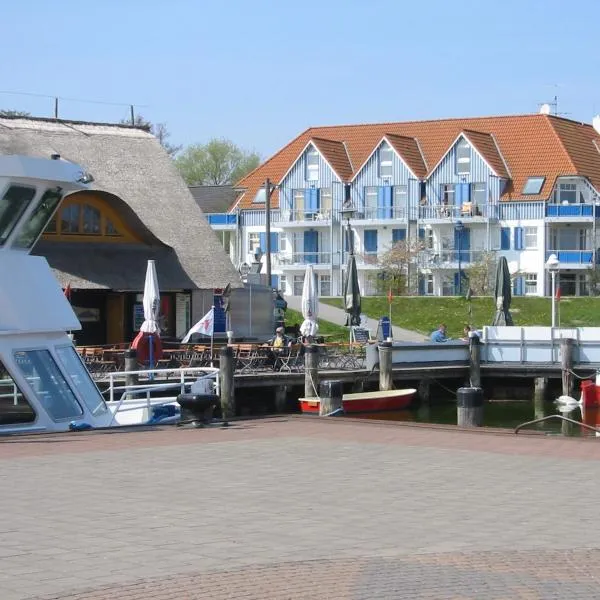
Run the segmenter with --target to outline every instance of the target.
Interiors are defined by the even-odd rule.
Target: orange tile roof
[[[353,170],[344,142],[316,137],[312,137],[311,141],[330,165],[342,182],[348,181],[352,176]]]
[[[391,134],[385,134],[387,139],[418,179],[419,178],[425,178],[427,173],[428,169],[419,145],[418,141],[413,137]]]
[[[503,200],[523,199],[521,191],[529,176],[544,176],[546,179],[539,195],[527,195],[528,200],[539,200],[548,198],[558,176],[573,175],[588,177],[596,189],[600,189],[600,154],[593,142],[600,144],[600,135],[589,125],[550,115],[533,114],[528,115],[484,117],[390,123],[313,127],[306,130],[239,182],[238,186],[248,190],[235,207],[250,209],[257,189],[263,184],[266,177],[278,183],[311,139],[327,140],[334,143],[326,146],[330,156],[341,160],[341,145],[346,150],[350,166],[354,169],[360,168],[384,136],[400,136],[417,140],[428,176],[461,132],[465,132],[476,147],[501,177],[510,174],[510,182],[504,192]],[[347,166],[336,163],[336,167],[346,173]],[[272,207],[278,206],[278,197],[274,193]]]

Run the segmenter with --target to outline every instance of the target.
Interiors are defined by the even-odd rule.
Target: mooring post
[[[287,386],[283,385],[275,386],[275,405],[277,413],[282,413],[286,412],[287,408]]]
[[[134,349],[126,349],[124,352],[124,369],[126,372],[139,370],[137,359],[137,351]],[[139,384],[139,378],[137,374],[127,374],[125,378],[125,382],[126,386],[134,386]],[[134,398],[134,395],[128,395],[127,398]]]
[[[481,344],[479,335],[475,334],[469,336],[469,343],[470,365],[469,375],[471,387],[481,387],[481,375],[480,366]]]
[[[479,427],[483,425],[483,413],[484,405],[483,390],[479,387],[464,387],[457,390],[457,425],[464,427]]]
[[[429,406],[431,395],[431,380],[425,377],[421,379],[418,385],[418,395],[420,402],[420,406]]]
[[[319,412],[320,416],[331,416],[337,412],[342,410],[343,382],[335,380],[337,381],[324,381],[319,385],[320,408]]]
[[[388,391],[393,389],[392,364],[392,343],[388,341],[380,342],[378,349],[379,351],[379,387],[380,391]]]
[[[312,398],[317,397],[318,391],[319,379],[318,374],[319,348],[312,344],[308,344],[305,348],[305,389],[304,398]]]
[[[222,347],[220,350],[219,379],[221,408],[223,426],[228,426],[228,420],[235,416],[235,399],[234,370],[235,364],[233,348],[227,345]]]
[[[573,359],[575,344],[575,340],[571,338],[561,338],[560,342],[561,356],[562,386],[562,395],[571,396],[573,392],[573,377],[572,373],[573,363]]]
[[[539,377],[534,379],[534,414],[536,419],[545,417],[545,405],[548,383],[548,378]],[[543,428],[543,423],[539,425]]]

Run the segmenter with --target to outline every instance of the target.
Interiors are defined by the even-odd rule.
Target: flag
[[[69,282],[64,290],[64,294],[68,301],[70,302],[71,300],[71,294],[72,292],[71,287]]]
[[[230,308],[230,306],[231,286],[228,282],[222,293],[222,307],[224,311],[225,312],[229,312]]]
[[[393,299],[392,291],[391,286],[388,291],[387,298],[389,303],[391,304]]]
[[[556,300],[560,300],[561,298],[561,292],[560,287],[557,287],[556,294]]]
[[[192,335],[196,333],[212,336],[214,331],[214,307],[212,307],[210,311],[203,316],[201,320],[196,323],[187,333],[183,339],[181,343],[188,343]]]

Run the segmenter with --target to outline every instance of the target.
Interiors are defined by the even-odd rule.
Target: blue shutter
[[[454,295],[460,295],[460,276],[459,272],[455,272],[454,275]]]
[[[279,289],[279,275],[271,275],[271,287],[277,289]]]
[[[393,212],[393,190],[392,186],[384,186],[384,218],[388,218],[388,219],[392,218]]]
[[[421,297],[425,295],[425,283],[426,285],[425,279],[421,276],[418,281],[418,293]]]
[[[462,198],[463,190],[462,184],[458,183],[459,184],[455,184],[454,188],[455,194],[454,193],[455,199],[455,205],[457,206],[461,206],[463,201],[463,196]]]
[[[516,227],[515,229],[514,240],[514,249],[517,250],[523,250],[524,245],[523,234],[523,228],[521,227]]]
[[[406,240],[406,229],[393,229],[392,232],[392,243],[394,244],[397,242]]]
[[[462,202],[470,202],[471,200],[471,184],[467,183],[463,183],[461,184],[462,188]]]
[[[308,188],[304,190],[304,204],[305,202],[304,210],[306,215],[309,216],[314,215],[319,209],[319,190],[316,188]]]
[[[509,227],[502,227],[500,231],[500,250],[510,250],[510,240],[511,236]]]
[[[525,280],[523,276],[518,276],[515,280],[514,291],[516,296],[523,296],[525,292]]]
[[[273,232],[271,232],[270,236],[271,252],[274,253],[279,252],[279,233]]]
[[[366,253],[377,253],[377,230],[364,230],[364,249]]]
[[[304,231],[304,263],[311,263],[315,264],[318,263],[318,232],[314,231]]]
[[[385,218],[385,187],[382,186],[378,188],[377,216],[378,219],[382,219]]]
[[[420,240],[424,240],[425,238],[425,229],[423,228],[419,228],[418,231],[418,239]]]
[[[266,251],[266,233],[264,232],[260,232],[259,235],[259,245],[260,249],[264,252]]]

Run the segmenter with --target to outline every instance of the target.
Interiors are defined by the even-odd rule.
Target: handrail
[[[600,434],[600,429],[593,427],[582,422],[571,419],[562,415],[554,414],[523,423],[519,425],[515,428],[514,433],[517,434],[519,430],[527,426],[532,425],[552,419],[557,419],[565,421],[573,424],[578,425],[595,432]]]

